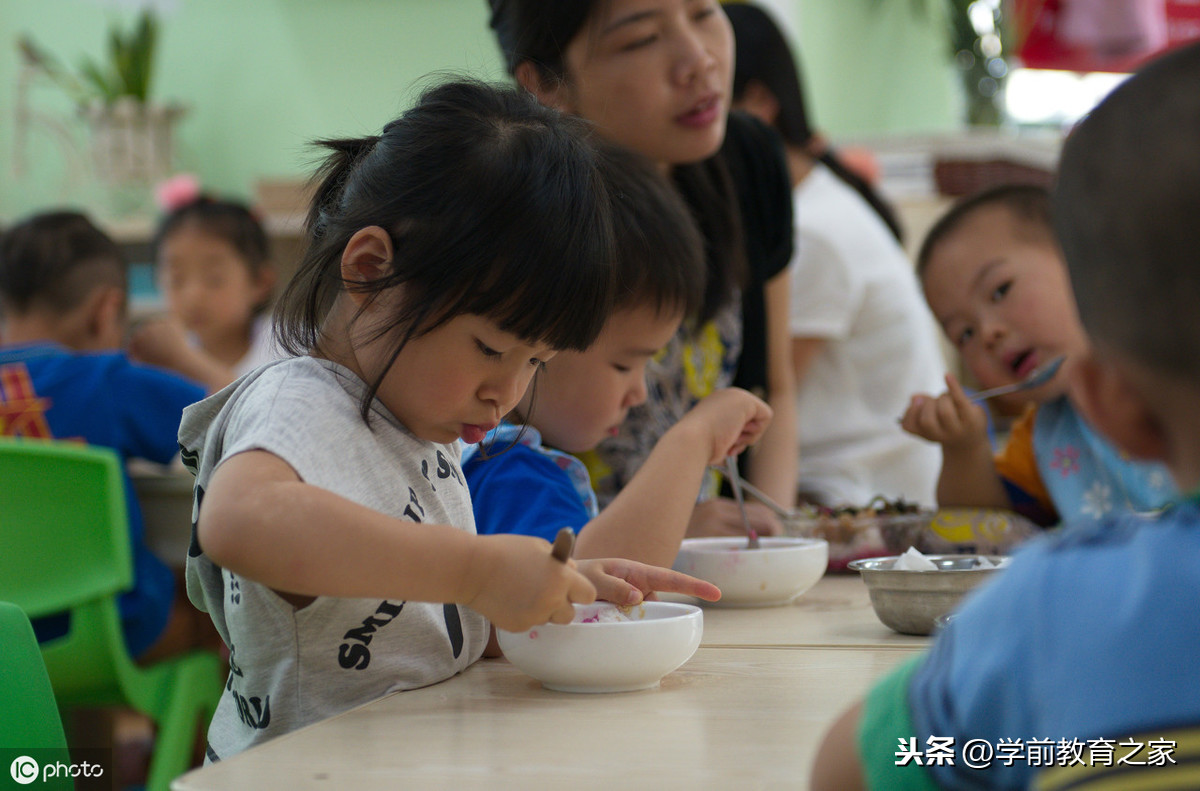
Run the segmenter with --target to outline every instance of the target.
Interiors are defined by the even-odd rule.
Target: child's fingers
[[[675,593],[692,596],[708,601],[717,601],[721,595],[721,590],[711,583],[673,570],[659,567],[649,566],[644,579],[644,589],[648,594],[657,591]]]
[[[597,597],[597,592],[596,588],[590,580],[582,574],[575,570],[572,576],[567,592],[567,598],[569,602],[584,604],[588,604],[594,602]]]
[[[548,620],[552,623],[565,625],[570,623],[574,620],[575,612],[574,608],[569,602],[561,605],[552,612]]]
[[[960,410],[968,408],[971,404],[970,399],[961,385],[956,378],[951,374],[947,373],[945,378],[947,386],[947,391],[951,399]]]

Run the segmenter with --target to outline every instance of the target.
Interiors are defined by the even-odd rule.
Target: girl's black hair
[[[32,215],[12,226],[0,238],[0,305],[18,316],[35,309],[47,309],[58,315],[69,312],[83,302],[98,285],[105,285],[127,290],[127,277],[125,263],[120,247],[83,213],[67,210],[57,210]]]
[[[743,240],[743,229],[737,194],[724,158],[718,154],[697,163],[675,165],[672,169],[673,180],[693,210],[705,243],[706,263],[705,291],[698,311],[691,317],[698,323],[707,322],[747,284],[748,276]],[[544,81],[569,81],[563,61],[564,49],[584,26],[600,0],[489,0],[492,27],[510,73],[514,73],[522,62],[531,62]]]
[[[485,316],[524,341],[544,343],[556,349],[583,350],[595,340],[610,310],[613,290],[612,237],[609,201],[587,125],[542,106],[525,91],[459,79],[427,89],[409,111],[387,125],[380,136],[318,141],[318,145],[332,151],[314,176],[317,187],[307,221],[308,247],[276,310],[276,331],[283,348],[298,355],[318,346],[324,321],[341,290],[352,287],[373,297],[402,285],[397,313],[378,335],[395,334],[396,343],[389,367],[405,344],[463,313]],[[363,284],[343,282],[340,257],[353,234],[371,225],[386,229],[393,243],[392,269],[386,276]],[[387,367],[369,384],[360,409],[365,419]]]
[[[678,313],[694,317],[702,305],[706,278],[703,240],[690,210],[678,191],[647,157],[614,143],[599,143],[601,170],[612,200],[612,219],[615,241],[615,265],[617,281],[613,310],[649,306],[662,315]]]
[[[208,195],[201,195],[191,201],[171,211],[160,220],[153,241],[156,257],[160,254],[164,243],[171,234],[183,227],[194,226],[227,242],[243,260],[252,276],[256,276],[270,265],[270,251],[268,237],[262,225],[250,208],[244,204],[233,200],[215,198]],[[263,312],[269,303],[269,298],[255,308],[256,313]]]
[[[814,142],[814,130],[811,126],[801,85],[800,66],[781,30],[764,10],[749,3],[729,3],[724,8],[733,28],[736,44],[736,58],[733,90],[735,101],[741,98],[750,82],[757,81],[768,89],[778,101],[779,113],[774,125],[787,144],[809,150]],[[847,167],[830,147],[810,153],[862,196],[881,218],[898,241],[903,241],[903,230],[894,210],[866,181]]]

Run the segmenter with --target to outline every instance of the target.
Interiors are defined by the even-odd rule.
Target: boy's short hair
[[[923,277],[936,247],[981,209],[999,207],[1007,209],[1020,226],[1026,228],[1036,237],[1053,241],[1053,229],[1050,193],[1044,187],[1028,184],[1006,184],[985,189],[961,199],[939,218],[925,236],[916,258],[916,270],[919,277]]]
[[[1200,372],[1200,90],[1200,45],[1191,44],[1159,58],[1117,88],[1079,124],[1064,145],[1054,197],[1055,223],[1077,300],[1082,322],[1090,336],[1162,373],[1194,379]]]
[[[113,286],[127,291],[127,273],[120,247],[82,213],[71,211],[56,211],[32,215],[9,228],[0,238],[0,304],[6,313],[22,315],[34,310],[48,310],[56,314],[66,313],[79,306],[97,286]]]
[[[673,183],[646,157],[614,143],[597,141],[599,168],[611,196],[615,251],[616,288],[613,308],[617,310],[649,306],[663,316],[680,312],[689,317],[697,315],[702,307],[706,283],[706,267],[703,241],[692,213]]]

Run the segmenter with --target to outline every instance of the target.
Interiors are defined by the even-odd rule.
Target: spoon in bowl
[[[759,549],[759,539],[757,533],[750,525],[745,508],[742,489],[742,482],[737,467],[736,457],[731,455],[726,457],[725,464],[725,471],[736,500],[744,527],[748,536],[747,549]]]
[[[1038,387],[1048,382],[1055,376],[1065,360],[1065,356],[1060,355],[1036,367],[1022,381],[981,391],[970,396],[970,402],[978,403],[993,397],[1021,391]]]

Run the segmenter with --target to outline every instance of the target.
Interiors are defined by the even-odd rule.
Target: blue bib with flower
[[[1155,512],[1178,499],[1178,492],[1166,467],[1160,463],[1136,460],[1116,448],[1088,425],[1064,397],[1039,407],[1033,429],[1033,446],[1040,475],[1062,521],[1070,522],[1084,516],[1098,519],[1113,511]]]

